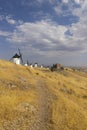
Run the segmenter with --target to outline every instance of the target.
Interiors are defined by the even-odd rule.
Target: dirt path
[[[53,123],[51,119],[52,117],[52,111],[50,107],[52,95],[50,94],[48,89],[45,83],[46,82],[39,80],[41,81],[38,81],[37,85],[38,99],[38,111],[36,117],[36,119],[31,129],[32,130],[53,130]]]
[[[37,104],[37,108],[34,112],[32,117],[31,113],[29,113],[28,109],[26,111],[26,104],[28,108],[29,107],[29,111],[31,106],[31,108],[35,107],[33,105],[32,107],[29,103],[29,105],[25,103],[20,104],[17,110],[18,111],[20,112],[19,108],[24,109],[25,111],[21,113],[21,117],[12,121],[6,121],[3,126],[3,128],[0,128],[0,130],[54,130],[53,128],[52,113],[52,102],[54,99],[54,97],[48,88],[45,82],[45,80],[44,82],[41,78],[41,80],[37,81],[37,86],[36,84],[35,90],[37,93],[37,98],[38,96],[37,102],[38,100]],[[32,109],[30,110],[34,111]]]

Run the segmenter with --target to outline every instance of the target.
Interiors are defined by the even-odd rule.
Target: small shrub
[[[39,73],[36,73],[36,75],[39,75]]]
[[[87,99],[87,95],[84,95],[83,98],[86,99]]]

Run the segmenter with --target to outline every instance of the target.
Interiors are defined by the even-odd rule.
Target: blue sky
[[[38,62],[44,64],[61,63],[65,65],[85,65],[87,66],[87,17],[87,0],[16,0],[18,1],[12,0],[0,0],[0,58],[3,59],[10,59],[18,50],[18,48],[20,48],[22,53],[23,53],[23,58],[26,63],[27,58],[31,64],[32,61],[33,62]]]

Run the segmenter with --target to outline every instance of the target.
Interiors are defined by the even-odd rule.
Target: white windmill
[[[18,50],[19,54],[16,53],[11,59],[14,63],[19,65],[22,64],[23,64],[22,52],[21,54],[19,47]]]

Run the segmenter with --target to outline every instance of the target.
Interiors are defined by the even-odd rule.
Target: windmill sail
[[[29,65],[29,61],[27,59],[27,65]]]
[[[23,64],[22,52],[21,54],[19,47],[18,49],[21,60],[22,64]]]
[[[11,61],[12,61],[13,57],[12,57],[8,60]]]

